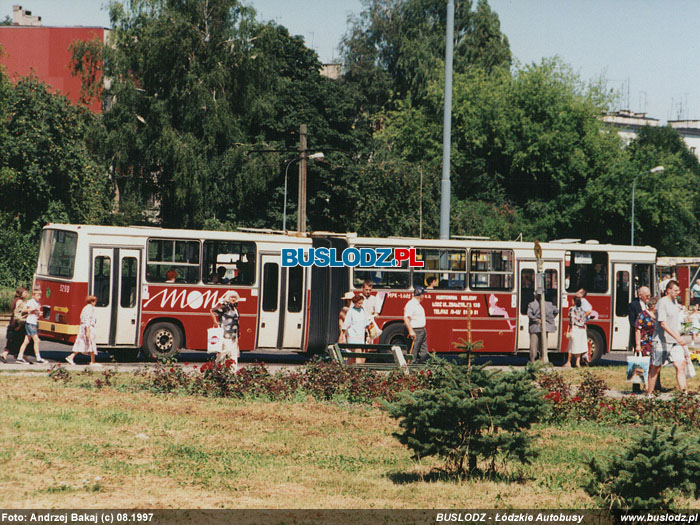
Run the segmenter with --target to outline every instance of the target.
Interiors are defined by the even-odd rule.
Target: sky
[[[700,0],[489,0],[491,7],[499,15],[502,30],[508,38],[513,55],[521,65],[539,63],[543,58],[558,56],[586,81],[606,77],[608,88],[620,93],[618,108],[647,113],[651,117],[663,121],[681,119],[700,119],[700,39],[697,32],[697,22],[700,18]],[[339,57],[338,44],[346,30],[348,16],[360,14],[362,7],[362,0],[248,0],[262,20],[273,20],[289,29],[290,33],[303,36],[308,46],[316,50],[323,62],[333,62]],[[0,0],[0,18],[11,14],[13,4],[21,3],[23,7],[42,17],[43,25],[86,25],[109,26],[108,12],[102,8],[107,2],[100,0]]]

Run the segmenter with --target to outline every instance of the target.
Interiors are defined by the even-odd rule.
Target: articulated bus
[[[379,313],[380,343],[407,343],[402,310],[416,286],[425,286],[431,276],[438,285],[428,290],[422,303],[426,311],[429,350],[433,352],[455,352],[454,343],[469,336],[484,343],[479,352],[515,354],[529,348],[527,305],[534,299],[536,262],[533,243],[468,239],[440,240],[397,238],[365,238],[352,234],[317,232],[306,235],[247,231],[234,232],[200,231],[137,227],[49,224],[44,228],[34,284],[42,289],[42,317],[39,323],[40,338],[72,344],[79,329],[79,316],[87,294],[97,295],[97,346],[114,352],[135,355],[140,349],[150,357],[169,356],[181,349],[206,350],[206,329],[212,325],[209,311],[231,287],[240,294],[240,346],[242,350],[290,350],[319,353],[338,338],[338,318],[342,295],[349,290],[359,293],[366,279],[372,282]],[[549,352],[566,352],[569,307],[578,288],[585,288],[593,310],[587,331],[596,360],[608,351],[626,348],[629,335],[627,307],[639,285],[655,288],[655,250],[650,247],[605,245],[592,241],[561,240],[541,244],[545,276],[545,298],[558,306],[557,329],[548,337]],[[284,266],[281,251],[324,247],[340,253],[348,249],[410,248],[423,267],[410,267],[406,261],[393,267],[307,266]]]

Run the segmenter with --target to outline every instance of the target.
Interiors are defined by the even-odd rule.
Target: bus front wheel
[[[404,346],[406,352],[411,350],[411,341],[408,337],[407,331],[405,327],[402,323],[395,323],[383,329],[380,338],[380,344],[387,344]]]
[[[603,338],[597,330],[589,329],[587,331],[587,336],[591,351],[591,364],[597,364],[602,357],[604,353],[605,349],[605,344]]]
[[[146,356],[154,359],[174,357],[179,351],[182,341],[182,335],[180,329],[175,325],[169,322],[156,322],[148,328],[144,337],[144,344],[143,346]]]

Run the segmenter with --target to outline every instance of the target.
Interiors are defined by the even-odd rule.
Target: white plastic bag
[[[691,359],[688,356],[686,359],[686,377],[689,378],[695,377],[696,373],[694,366]]]
[[[214,328],[209,328],[207,335],[207,353],[217,353],[222,351],[223,339],[223,328],[219,327]]]

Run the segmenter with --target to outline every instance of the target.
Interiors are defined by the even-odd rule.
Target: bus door
[[[622,349],[627,348],[630,335],[630,329],[628,313],[629,305],[633,297],[633,292],[631,284],[632,280],[632,265],[629,263],[613,263],[613,270],[615,285],[612,300],[613,322],[612,339],[610,348],[615,349]]]
[[[536,261],[519,261],[518,266],[519,281],[518,306],[518,327],[517,350],[528,350],[530,345],[529,330],[529,319],[527,315],[528,306],[534,299],[536,284]],[[554,261],[544,261],[545,281],[545,300],[552,303],[559,312],[555,319],[556,331],[548,333],[548,349],[555,350],[559,348],[560,335],[561,331],[562,309],[560,293],[561,289],[560,276],[560,262]]]
[[[299,266],[294,267],[284,268],[286,282],[285,313],[282,342],[282,348],[301,349],[302,345],[304,318],[304,305],[306,297],[305,291],[305,268]]]
[[[259,303],[258,322],[258,341],[256,346],[259,348],[278,348],[278,342],[279,328],[282,317],[280,314],[280,297],[281,283],[280,260],[279,256],[270,254],[261,254],[261,260],[260,299]]]
[[[132,249],[116,249],[115,259],[119,263],[117,288],[118,292],[115,306],[117,310],[114,345],[138,345],[139,314],[140,274],[139,275],[141,254],[140,250]]]
[[[92,247],[91,252],[91,293],[97,297],[95,312],[97,321],[96,332],[96,341],[98,345],[137,345],[138,327],[139,273],[141,254],[139,249]]]

